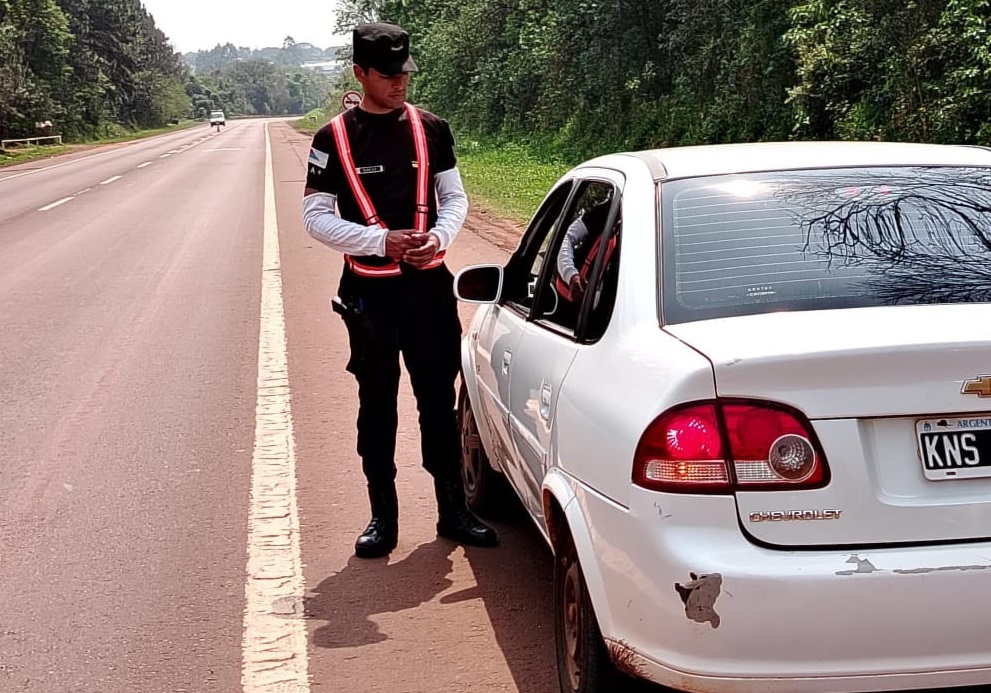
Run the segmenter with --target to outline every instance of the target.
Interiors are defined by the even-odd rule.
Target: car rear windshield
[[[778,172],[672,180],[661,184],[663,320],[672,323],[777,311],[906,304],[991,302],[991,169],[950,167],[880,167]]]

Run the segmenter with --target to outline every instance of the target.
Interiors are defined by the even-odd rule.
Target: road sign
[[[346,91],[342,97],[341,102],[342,109],[349,110],[357,106],[361,99],[361,94],[356,91]]]

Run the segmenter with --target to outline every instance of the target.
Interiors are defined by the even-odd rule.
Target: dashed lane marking
[[[149,161],[148,162],[144,162],[138,165],[136,168],[140,169],[148,166],[152,164],[154,162]]]
[[[302,570],[295,472],[295,446],[289,384],[279,243],[270,135],[265,125],[266,159],[264,196],[262,288],[259,340],[255,440],[252,459],[252,476],[248,531],[248,552],[242,648],[242,686],[244,693],[305,693],[309,691],[306,631],[303,608],[304,584]]]
[[[56,201],[48,205],[42,207],[37,211],[47,211],[54,208],[66,203],[74,199],[74,195],[69,197],[66,197]]]
[[[114,182],[117,180],[121,179],[122,177],[121,175],[118,175],[111,177],[99,183],[99,185],[106,185]]]
[[[114,149],[109,151],[99,153],[75,159],[61,163],[37,169],[33,169],[12,175],[0,178],[0,182],[14,179],[43,172],[88,160],[108,155],[118,150]]]

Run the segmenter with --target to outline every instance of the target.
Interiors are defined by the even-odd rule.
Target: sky
[[[146,9],[153,17],[158,28],[165,33],[176,50],[184,53],[211,49],[217,45],[229,42],[238,47],[261,48],[272,46],[281,47],[285,38],[290,35],[296,43],[310,43],[321,48],[348,44],[349,37],[335,36],[333,29],[336,21],[334,0],[142,0]]]

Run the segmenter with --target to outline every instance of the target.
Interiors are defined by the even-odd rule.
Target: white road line
[[[252,477],[248,532],[248,552],[242,648],[242,688],[245,693],[307,693],[309,689],[306,630],[303,607],[304,591],[296,494],[295,449],[288,370],[279,244],[270,136],[265,126],[266,154],[261,312],[259,340],[255,438],[252,460]]]
[[[168,158],[172,154],[167,153],[159,156],[160,159]]]
[[[43,207],[39,208],[38,212],[39,211],[47,211],[70,201],[75,198],[73,196],[63,198]]]
[[[140,169],[148,166],[152,164],[154,162],[149,161],[138,165],[136,168]]]
[[[87,193],[93,188],[87,188],[76,193],[76,197],[77,196]]]
[[[121,174],[107,179],[98,184],[102,185],[106,185],[114,182],[122,178]]]

